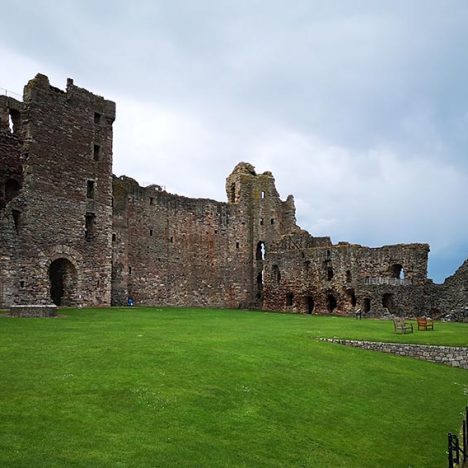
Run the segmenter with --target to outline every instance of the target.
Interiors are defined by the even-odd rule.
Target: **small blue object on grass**
[[[130,306],[134,306],[134,302],[133,298],[129,297],[128,296],[127,305]]]

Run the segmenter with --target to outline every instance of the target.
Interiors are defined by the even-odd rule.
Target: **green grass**
[[[317,341],[316,336],[456,345],[468,345],[468,324],[436,323],[435,331],[394,336],[391,322],[225,310],[132,308],[65,310],[61,319],[22,319],[0,318],[0,466],[102,466],[117,467],[166,466],[383,467],[446,467],[446,432],[457,432],[461,423],[461,412],[468,401],[468,372],[431,363]]]

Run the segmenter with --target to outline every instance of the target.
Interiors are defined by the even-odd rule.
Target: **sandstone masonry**
[[[38,75],[25,86],[23,102],[4,96],[0,100],[0,306],[42,304],[97,306],[125,304],[129,296],[139,304],[244,307],[304,313],[352,314],[357,307],[370,317],[387,314],[426,315],[464,320],[468,307],[468,262],[441,286],[427,279],[427,263],[429,248],[428,244],[407,244],[370,248],[344,242],[334,245],[329,237],[314,237],[296,224],[294,198],[280,199],[272,173],[257,174],[249,163],[239,163],[226,180],[227,202],[189,198],[168,193],[157,185],[142,187],[132,178],[112,176],[112,125],[115,118],[115,104],[76,86],[69,79],[65,91],[51,86],[46,76]]]

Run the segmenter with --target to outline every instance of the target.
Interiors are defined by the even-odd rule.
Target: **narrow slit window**
[[[101,153],[101,149],[100,145],[96,144],[94,144],[93,147],[93,158],[95,161],[99,161],[100,159]]]
[[[94,124],[96,125],[100,125],[101,123],[101,114],[97,112],[95,112],[94,115]]]
[[[114,232],[112,235],[112,242],[115,242],[116,240],[116,235]]]
[[[240,245],[240,243],[238,242],[236,242],[236,249],[239,249]]]
[[[153,229],[150,229],[149,231],[149,235],[152,236],[153,236]]]
[[[87,198],[90,199],[94,199],[95,195],[95,182],[91,180],[88,180],[87,183]]]
[[[12,209],[12,214],[16,233],[19,234],[20,230],[21,212],[18,210],[14,209],[13,211]]]

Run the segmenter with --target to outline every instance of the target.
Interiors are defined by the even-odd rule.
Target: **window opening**
[[[94,237],[95,233],[95,214],[93,213],[88,212],[87,214],[86,212],[85,225],[85,238],[87,241],[91,241]]]
[[[349,296],[352,307],[355,307],[357,303],[357,299],[356,298],[354,289],[350,289],[346,291],[348,295]]]
[[[100,125],[101,123],[101,114],[97,112],[95,112],[94,115],[94,124],[96,125]]]
[[[18,195],[21,187],[19,182],[14,179],[10,179],[6,181],[4,191],[5,189],[5,200],[7,204],[10,201]]]
[[[347,270],[346,273],[346,281],[347,283],[351,283],[352,279],[352,275],[350,270]]]
[[[261,199],[264,199],[265,197],[265,193],[263,190],[261,193]]]
[[[273,224],[274,226],[275,221],[274,218],[271,218],[270,222],[272,226]]]
[[[389,293],[385,293],[382,297],[382,306],[390,311],[393,309],[393,294]]]
[[[153,231],[151,228],[149,231],[149,235],[152,236],[153,236]]]
[[[370,298],[364,298],[363,303],[363,311],[366,313],[370,312],[371,308],[371,302]]]
[[[337,307],[337,301],[335,297],[331,294],[328,294],[327,299],[327,308],[330,313],[334,313],[333,312]]]
[[[94,199],[95,193],[95,182],[91,180],[88,180],[87,183],[87,198],[90,199]]]
[[[286,306],[292,306],[293,304],[294,297],[293,293],[288,293],[286,296]]]
[[[403,268],[401,264],[393,264],[391,268],[391,272],[392,278],[401,279],[401,275]]]
[[[313,311],[315,306],[313,297],[311,296],[307,296],[306,299],[307,312],[308,314],[312,314]]]
[[[327,267],[327,280],[330,281],[332,280],[334,275],[333,268],[331,267]]]
[[[236,249],[239,249],[240,245],[240,243],[238,242],[236,242]]]
[[[266,249],[265,244],[263,241],[259,241],[257,244],[256,255],[256,260],[265,260],[266,253]]]
[[[100,149],[101,151],[100,145],[96,144],[94,144],[93,149],[93,158],[96,162],[97,161],[100,159]]]
[[[116,240],[116,235],[114,232],[112,235],[112,242],[115,242]]]

